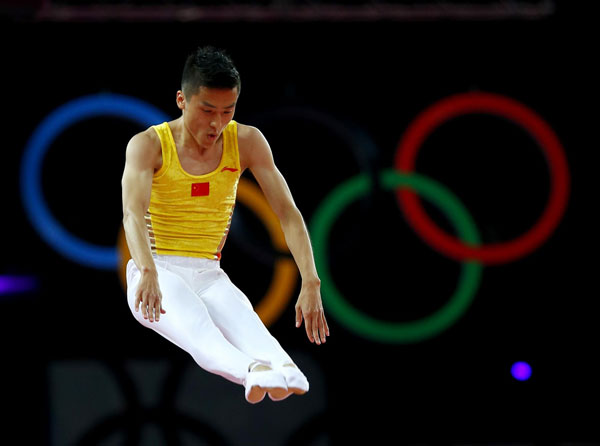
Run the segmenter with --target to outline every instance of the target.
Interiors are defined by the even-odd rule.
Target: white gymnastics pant
[[[243,385],[251,363],[258,361],[277,367],[293,362],[277,341],[269,332],[253,309],[249,300],[231,281],[216,260],[173,256],[155,255],[154,259],[158,273],[158,279],[162,295],[162,305],[167,314],[161,314],[159,322],[151,322],[143,317],[141,307],[136,313],[134,309],[135,295],[141,274],[132,259],[127,266],[127,297],[130,310],[136,319],[144,326],[152,329],[190,354],[199,366],[210,372],[221,376],[235,383]]]

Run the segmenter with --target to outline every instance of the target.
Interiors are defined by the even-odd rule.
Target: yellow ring
[[[298,272],[295,262],[285,254],[289,252],[278,218],[272,210],[260,188],[253,182],[244,178],[240,178],[237,193],[237,199],[255,213],[264,224],[270,236],[272,244],[277,251],[284,254],[278,257],[275,263],[271,282],[262,300],[255,306],[255,310],[265,325],[270,326],[281,316],[289,302],[298,280]],[[121,228],[117,244],[120,256],[119,268],[118,272],[123,289],[126,290],[126,265],[131,256],[129,252],[123,228]]]

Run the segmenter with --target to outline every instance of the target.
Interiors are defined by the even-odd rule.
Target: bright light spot
[[[0,276],[0,296],[27,292],[31,291],[35,289],[37,284],[35,278],[26,276]]]
[[[530,365],[525,362],[517,362],[512,365],[511,369],[511,373],[514,378],[520,381],[528,380],[531,376],[532,371]]]

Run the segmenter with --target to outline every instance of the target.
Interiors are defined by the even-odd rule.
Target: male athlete
[[[293,200],[285,180],[275,165],[270,147],[259,129],[232,121],[241,87],[239,72],[225,53],[210,46],[198,49],[186,59],[181,87],[176,96],[177,107],[183,112],[179,118],[150,128],[136,135],[129,141],[122,181],[123,221],[127,242],[132,258],[127,265],[128,303],[133,315],[143,325],[154,330],[189,353],[202,368],[244,386],[247,402],[258,403],[268,394],[273,401],[281,400],[292,394],[303,394],[310,388],[307,379],[261,322],[248,299],[229,279],[219,265],[221,253],[230,226],[239,176],[248,168],[256,179],[280,222],[289,248],[298,266],[302,279],[301,289],[296,305],[296,328],[304,322],[310,343],[323,344],[329,332],[321,301],[320,286],[307,230],[302,217]]]

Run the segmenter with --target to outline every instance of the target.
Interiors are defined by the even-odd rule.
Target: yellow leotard
[[[240,175],[240,167],[237,134],[237,122],[231,121],[222,132],[223,148],[221,161],[215,171],[202,175],[192,175],[184,171],[180,163],[172,133],[167,122],[153,127],[161,140],[162,165],[153,178],[150,204],[146,218],[153,252],[163,255],[171,255],[206,258],[219,260],[230,226],[236,198],[237,187]]]

